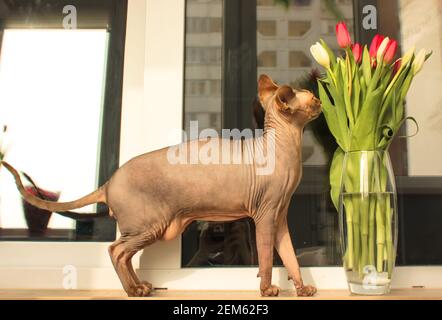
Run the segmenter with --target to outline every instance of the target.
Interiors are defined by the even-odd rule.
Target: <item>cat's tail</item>
[[[26,191],[24,187],[19,174],[16,169],[15,169],[5,161],[1,161],[1,163],[14,177],[16,185],[21,195],[27,202],[36,207],[47,210],[52,212],[67,211],[84,207],[85,206],[96,203],[106,203],[106,191],[107,183],[102,186],[95,191],[77,200],[69,202],[57,202],[44,200]]]

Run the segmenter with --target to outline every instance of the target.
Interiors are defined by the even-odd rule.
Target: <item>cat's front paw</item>
[[[307,285],[296,289],[297,295],[297,296],[302,297],[309,297],[314,295],[317,291],[317,289],[313,286]]]
[[[265,289],[261,289],[261,296],[266,297],[275,297],[279,295],[280,288],[278,286],[274,285],[270,285],[269,287]]]

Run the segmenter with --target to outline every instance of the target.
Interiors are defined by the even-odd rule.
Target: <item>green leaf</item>
[[[432,56],[433,52],[434,51],[430,51],[427,55],[426,53],[425,60],[426,61]]]
[[[349,140],[349,132],[347,115],[344,101],[341,92],[332,87],[334,86],[330,86],[329,89],[331,95],[334,101],[335,108],[337,117],[337,120],[341,137],[341,146],[344,150],[348,150]]]
[[[382,76],[381,83],[386,89],[392,80],[392,78],[393,68],[389,68],[391,69],[389,70]]]
[[[319,96],[322,103],[323,112],[330,130],[339,145],[343,144],[342,143],[342,133],[339,126],[339,122],[337,118],[336,109],[332,104],[326,91],[323,83],[319,82]]]
[[[337,81],[337,89],[341,90],[341,89],[344,85],[343,65],[344,64],[342,59],[340,58],[339,57],[335,70],[336,68],[335,73]]]
[[[339,198],[343,168],[344,155],[345,155],[344,151],[338,147],[334,154],[330,169],[330,185],[331,189],[330,193],[332,201],[336,209],[339,210]]]
[[[393,97],[395,90],[393,90],[387,97],[383,102],[382,105],[380,113],[378,119],[377,118],[378,123],[383,122],[385,117],[391,116],[396,105],[394,100]]]
[[[365,77],[361,76],[363,77],[360,77],[361,90],[361,101],[365,101],[364,100],[366,96],[367,87],[365,83]]]
[[[368,87],[371,81],[372,77],[371,59],[367,46],[364,46],[362,63],[362,67],[365,83],[367,87]]]
[[[384,88],[382,86],[378,88],[368,96],[363,104],[362,109],[357,122],[353,131],[353,136],[356,140],[352,142],[352,150],[370,150],[374,149],[377,142],[377,120],[379,115]]]
[[[400,97],[400,101],[406,100],[405,99],[407,94],[409,89],[410,89],[411,83],[413,79],[412,71],[411,73],[410,71],[408,75],[405,79],[401,84],[400,88],[401,92]]]
[[[353,88],[354,86],[354,91],[352,97],[352,102],[354,118],[357,120],[360,110],[359,111],[360,102],[361,86],[359,80],[360,79],[358,74],[357,74],[354,79],[354,83]]]
[[[377,66],[374,74],[372,78],[368,87],[367,94],[368,95],[369,95],[374,91],[377,86],[378,88],[378,83],[381,78],[383,69],[384,69],[384,65],[382,61],[380,62],[379,62]]]
[[[405,67],[401,67],[399,71],[391,81],[386,90],[384,94],[384,100],[386,100],[388,96],[394,87],[401,87],[405,77],[410,76],[411,72],[410,73],[411,68],[411,64],[409,64],[409,65]]]
[[[399,136],[399,138],[411,138],[415,136],[419,133],[420,129],[419,125],[416,119],[415,118],[410,116],[404,119],[400,122],[400,124],[397,129],[397,132],[399,132],[399,130],[406,121],[411,121],[415,123],[416,127],[416,132],[414,134],[410,135],[403,136]]]
[[[353,112],[351,100],[352,92],[352,73],[349,55],[348,54],[345,61],[345,65],[341,66],[342,70],[343,78],[344,83],[343,84],[344,95],[343,95],[345,106],[346,111],[349,122],[350,130],[352,129],[355,123],[355,118]]]

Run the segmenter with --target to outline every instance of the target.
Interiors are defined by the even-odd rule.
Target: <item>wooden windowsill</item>
[[[222,300],[226,299],[239,300],[259,300],[264,299],[259,296],[258,292],[250,291],[175,291],[159,290],[154,292],[151,297],[141,298],[128,298],[123,291],[115,290],[10,290],[2,289],[0,292],[0,300],[8,300],[23,299],[36,300],[57,299],[92,300],[101,299],[107,300],[132,299],[167,300],[208,300]],[[287,291],[283,291],[278,298],[270,298],[270,299],[293,300],[386,300],[442,300],[442,289],[400,289],[392,291],[389,295],[381,296],[362,296],[350,295],[348,291],[344,290],[320,290],[314,297],[306,298],[301,298],[295,297],[293,292]]]

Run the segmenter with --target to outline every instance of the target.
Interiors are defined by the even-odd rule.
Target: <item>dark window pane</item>
[[[287,84],[317,92],[316,81],[319,67],[311,58],[309,48],[322,37],[337,55],[343,54],[335,39],[335,23],[345,21],[354,40],[369,45],[374,34],[379,33],[398,39],[403,53],[414,44],[419,48],[433,49],[433,55],[422,72],[416,78],[407,99],[407,113],[417,118],[420,126],[419,135],[410,139],[396,139],[390,150],[397,181],[399,209],[399,234],[398,265],[442,265],[442,253],[438,249],[442,243],[442,235],[437,228],[441,225],[442,177],[442,126],[441,91],[442,73],[440,68],[442,39],[440,13],[435,6],[436,1],[403,0],[381,1],[358,1],[346,0],[324,1],[245,0],[239,5],[234,1],[208,1],[204,6],[207,16],[221,15],[226,29],[221,33],[198,39],[198,47],[215,42],[223,52],[222,65],[210,71],[202,64],[187,64],[186,69],[202,75],[209,81],[216,73],[216,80],[223,84],[220,100],[215,100],[217,119],[204,96],[197,97],[201,104],[186,96],[186,120],[199,119],[205,127],[224,128],[241,127],[262,126],[263,112],[248,94],[250,90],[256,92],[256,77],[265,72],[280,84]],[[336,145],[322,116],[306,128],[303,140],[303,178],[291,201],[288,217],[289,227],[301,266],[341,265],[337,215],[329,196],[329,167]],[[183,235],[182,266],[219,266],[252,265],[257,264],[253,221],[245,219],[231,223],[193,223]],[[368,3],[378,6],[378,30],[367,30],[362,27],[362,6]],[[402,135],[406,136],[415,133],[414,123],[404,124]],[[192,7],[193,1],[187,4],[187,18],[197,14],[201,8]],[[187,33],[188,47],[197,40]],[[193,73],[186,73],[186,81],[193,81]],[[250,61],[255,61],[256,67],[250,66]],[[275,263],[281,263],[275,254]],[[226,11],[221,11],[221,2]]]

